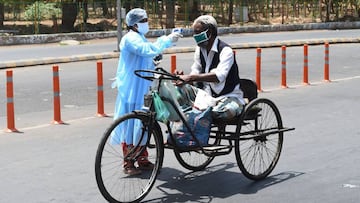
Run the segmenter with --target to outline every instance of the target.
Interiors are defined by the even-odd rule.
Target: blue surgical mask
[[[137,27],[138,32],[144,35],[149,31],[149,26],[148,22],[143,22],[145,23],[137,23],[138,29]]]
[[[207,37],[207,33],[208,29],[198,34],[194,34],[193,36],[195,40],[198,45],[205,42],[209,40],[208,35]]]

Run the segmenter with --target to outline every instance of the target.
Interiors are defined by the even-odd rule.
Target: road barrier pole
[[[101,61],[97,61],[97,104],[98,102],[97,109],[97,116],[100,117],[104,117],[108,116],[104,113],[104,99],[103,82],[103,64]]]
[[[262,92],[261,83],[261,48],[257,48],[256,64],[256,78],[257,90],[260,92]]]
[[[63,124],[65,123],[61,120],[60,95],[60,90],[59,73],[59,69],[58,65],[54,65],[53,68],[53,89],[54,97],[53,101],[54,107],[54,119],[52,123],[55,124]]]
[[[171,55],[171,73],[175,73],[176,69],[176,55]]]
[[[324,72],[324,81],[326,82],[330,82],[329,75],[329,44],[327,41],[325,44],[325,57]]]
[[[287,87],[286,76],[286,46],[283,46],[281,47],[282,51],[282,55],[281,53],[282,58],[281,65],[282,65],[281,72],[281,87],[284,88],[289,88]]]
[[[304,59],[303,74],[303,84],[305,85],[309,85],[308,78],[308,45],[306,44],[305,43],[303,47],[304,49]]]
[[[13,83],[13,74],[12,70],[7,70],[6,73],[6,86],[7,104],[7,127],[6,132],[19,132],[15,127],[14,105]]]

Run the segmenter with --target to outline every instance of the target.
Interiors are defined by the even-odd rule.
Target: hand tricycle
[[[240,115],[230,119],[214,119],[211,123],[208,143],[202,145],[193,131],[189,129],[190,135],[195,144],[189,147],[179,146],[176,142],[168,143],[169,137],[174,139],[171,119],[159,121],[155,110],[153,97],[162,87],[164,81],[179,81],[179,77],[160,68],[153,70],[136,70],[135,74],[144,79],[152,81],[153,85],[148,94],[144,96],[146,108],[134,111],[115,120],[105,132],[99,144],[96,155],[95,170],[97,185],[104,198],[111,203],[130,202],[138,202],[145,198],[152,188],[162,167],[164,156],[164,149],[168,149],[173,151],[177,160],[184,168],[194,171],[202,170],[210,164],[215,157],[229,154],[234,150],[237,164],[243,175],[252,180],[262,180],[270,174],[278,162],[282,149],[284,132],[295,130],[283,126],[281,116],[277,107],[271,100],[264,98],[258,98],[257,85],[252,80],[242,79],[240,84],[247,102]],[[114,131],[119,125],[126,125],[126,123],[132,123],[141,127],[142,131],[138,142],[132,150],[124,156],[121,144],[115,140]],[[130,159],[135,162],[144,150],[147,150],[148,158],[154,165],[152,169],[144,171],[137,175],[129,176],[122,171],[122,165],[125,159]],[[184,123],[186,128],[191,128],[186,124],[187,120],[183,108],[179,108],[177,104],[166,96],[159,94],[160,98],[175,111],[170,112]],[[164,134],[167,134],[168,138],[164,140]],[[147,143],[142,145],[139,143]]]

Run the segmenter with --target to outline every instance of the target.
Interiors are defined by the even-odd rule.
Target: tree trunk
[[[4,25],[4,4],[0,2],[0,27],[1,29]]]
[[[78,14],[77,3],[67,3],[63,2],[62,5],[62,31],[65,32],[73,32],[74,30],[74,24],[76,20],[77,14]]]
[[[83,22],[86,23],[87,23],[87,20],[89,15],[88,8],[88,4],[87,0],[82,3],[83,9],[83,13],[84,11],[83,16],[84,14],[83,18]]]
[[[102,3],[101,1],[102,12],[103,10],[103,15],[104,17],[108,17],[109,12],[108,8],[107,3],[108,2],[104,1]]]
[[[318,4],[319,10],[319,14],[321,22],[323,22],[322,9],[322,0],[319,0]]]
[[[281,4],[281,13],[282,19],[281,17],[282,21],[281,19],[281,24],[284,24],[285,22],[285,18],[284,20],[285,14],[285,4],[283,1]]]
[[[327,0],[326,3],[326,22],[329,22],[330,20],[330,12],[332,1],[331,0]]]
[[[122,6],[126,9],[126,13],[130,11],[131,7],[131,2],[128,0],[124,0],[121,2],[123,2]]]
[[[165,22],[163,21],[164,5],[162,0],[161,2],[157,2],[159,8],[158,12],[157,12],[161,28],[162,29],[164,28]]]
[[[201,15],[199,8],[199,4],[198,0],[193,0],[189,6],[191,8],[190,11],[189,19],[187,19],[191,22],[197,18],[197,17]]]
[[[233,13],[233,0],[230,0],[229,3],[229,12],[228,21],[228,25],[229,27],[231,23],[232,25]]]
[[[134,8],[140,8],[145,9],[144,7],[145,5],[143,0],[124,0],[122,1],[123,3],[123,7],[125,8],[127,12]]]
[[[174,16],[175,12],[175,2],[172,0],[168,0],[164,1],[166,2],[166,28],[174,28],[175,26],[175,14]]]

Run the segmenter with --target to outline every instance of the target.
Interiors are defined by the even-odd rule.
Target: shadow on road
[[[162,197],[145,201],[149,203],[154,202],[210,202],[215,198],[223,199],[238,194],[253,194],[265,188],[304,174],[300,172],[284,172],[270,176],[263,180],[257,182],[248,179],[239,172],[230,171],[229,169],[236,167],[237,169],[237,165],[233,163],[225,163],[206,168],[204,171],[184,173],[184,172],[171,168],[163,168],[157,179],[166,182],[156,186],[156,189],[160,190],[163,194]]]

